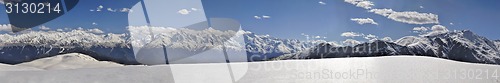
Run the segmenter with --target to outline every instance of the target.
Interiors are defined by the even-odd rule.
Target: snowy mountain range
[[[350,57],[366,57],[381,56],[402,55],[406,55],[427,56],[447,59],[459,61],[477,63],[496,64],[500,64],[500,57],[499,42],[498,40],[494,41],[489,40],[486,38],[478,35],[468,30],[461,31],[457,31],[434,35],[421,37],[411,36],[404,37],[400,39],[395,42],[391,42],[378,40],[377,41],[360,44],[353,46],[348,46],[342,47],[334,46],[325,43],[317,45],[308,52],[306,52],[307,56],[296,54],[286,56],[282,56],[276,59],[310,59],[327,58]]]
[[[263,35],[257,35],[248,31],[221,31],[210,28],[202,30],[195,30],[179,28],[161,27],[154,27],[155,31],[163,34],[153,35],[158,39],[146,39],[152,36],[144,37],[130,37],[130,34],[116,34],[110,33],[106,34],[93,32],[96,30],[87,30],[79,29],[63,31],[28,31],[14,34],[12,33],[0,34],[0,63],[15,64],[32,61],[38,59],[62,54],[73,53],[83,53],[101,61],[111,61],[123,64],[141,64],[136,61],[133,49],[138,46],[143,47],[149,47],[153,48],[163,45],[168,46],[168,48],[185,50],[195,52],[210,49],[223,50],[216,46],[218,46],[225,42],[225,47],[229,49],[246,50],[248,55],[258,55],[259,57],[248,60],[251,61],[260,61],[286,54],[299,52],[323,41],[308,42],[292,39],[280,39]],[[129,27],[129,30],[139,32],[144,32],[149,28],[145,26],[140,26],[138,27]],[[244,42],[242,43],[230,38],[236,35],[234,34],[244,36]],[[144,38],[142,40],[151,40],[150,43],[143,45],[133,38]]]
[[[145,45],[138,45],[134,39],[127,34],[116,34],[110,33],[106,34],[92,32],[96,30],[85,30],[81,29],[62,31],[30,31],[14,34],[10,33],[4,34],[0,34],[0,63],[15,64],[32,61],[38,59],[62,54],[73,53],[83,53],[101,61],[110,61],[125,64],[139,64],[134,55],[133,46],[155,47],[163,45],[168,46],[168,48],[181,49],[195,52],[197,51],[210,49],[223,50],[216,47],[223,44],[220,42],[230,42],[224,45],[230,49],[243,50],[247,51],[248,61],[259,61],[289,59],[305,59],[326,58],[349,57],[366,57],[396,55],[415,55],[436,57],[466,62],[495,64],[500,63],[500,40],[491,41],[468,30],[451,32],[429,36],[408,36],[401,38],[395,42],[379,40],[360,44],[352,46],[343,46],[322,40],[317,40],[303,41],[295,39],[281,39],[265,35],[258,35],[248,31],[221,31],[210,28],[202,30],[196,30],[162,27],[155,27],[153,31],[161,31],[159,35],[153,35],[157,38],[156,40],[148,39],[144,40],[152,40],[152,43]],[[229,39],[235,35],[239,35],[244,37],[244,43]],[[147,27],[141,26],[139,27],[129,27],[129,30],[143,32]],[[139,38],[151,38],[149,37],[136,37]]]
[[[297,53],[305,51],[314,46],[321,43],[328,43],[325,41],[321,40],[303,41],[295,39],[281,39],[269,36],[270,35],[257,35],[253,33],[249,32],[245,33],[247,34],[244,34],[245,38],[247,54],[248,56],[257,55],[261,57],[248,57],[250,62],[251,61],[258,61],[267,60],[287,54],[290,54]]]

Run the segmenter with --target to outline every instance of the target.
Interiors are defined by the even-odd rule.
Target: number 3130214
[[[60,7],[59,3],[55,4],[56,5],[51,5],[51,3],[5,3],[6,11],[6,13],[30,13],[35,14],[52,13],[60,13]]]

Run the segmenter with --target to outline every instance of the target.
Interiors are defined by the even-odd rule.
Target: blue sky
[[[435,25],[442,25],[446,27],[451,31],[456,30],[471,30],[477,34],[484,36],[490,39],[500,39],[499,29],[500,23],[500,10],[499,0],[483,0],[479,1],[475,0],[368,0],[374,4],[370,9],[366,9],[341,0],[202,0],[205,13],[208,18],[220,17],[225,18],[231,18],[237,20],[242,24],[242,29],[263,35],[268,34],[275,37],[307,40],[302,34],[325,37],[329,41],[340,41],[351,38],[339,36],[344,32],[353,32],[376,35],[380,38],[385,37],[390,37],[394,40],[404,36],[419,34],[411,32],[414,27],[425,27],[430,28]],[[79,4],[71,11],[60,17],[43,25],[53,29],[62,28],[75,28],[79,27],[86,28],[98,28],[106,32],[119,33],[127,33],[126,28],[128,25],[128,13],[124,12],[110,12],[105,9],[110,8],[115,9],[130,8],[140,0],[81,0]],[[384,8],[391,9],[398,12],[409,11],[409,12],[428,13],[438,16],[438,23],[416,24],[411,24],[390,19],[388,17],[373,13],[368,11],[372,9],[382,9]],[[360,24],[350,19],[355,18],[369,18],[374,20],[378,25],[370,24]],[[0,24],[8,24],[4,11],[0,14]],[[95,10],[99,5],[103,5],[103,11],[97,13]],[[368,41],[361,38],[363,37],[356,37],[355,39],[362,41]],[[262,18],[262,16],[270,16],[270,18]],[[253,16],[261,17],[261,19],[257,19]],[[320,5],[319,1],[325,3]],[[5,8],[0,8],[1,12]]]

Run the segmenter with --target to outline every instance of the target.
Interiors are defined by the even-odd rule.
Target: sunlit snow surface
[[[70,69],[89,68],[93,68],[112,67],[116,67],[123,66],[123,65],[112,62],[104,61],[99,61],[87,55],[75,53],[71,53],[69,54],[65,54],[52,57],[44,58],[29,62],[22,63],[20,64],[16,64],[19,66],[31,67],[49,70],[57,70]]]
[[[459,62],[429,57],[400,55],[402,56],[375,57],[365,58],[339,58],[331,59],[299,60],[274,61],[264,62],[240,63],[229,63],[235,66],[247,65],[249,69],[243,76],[236,79],[236,83],[311,83],[326,82],[330,83],[335,82],[390,83],[399,83],[403,82],[408,83],[495,83],[499,82],[497,76],[500,66],[494,65],[476,64]],[[226,66],[226,63],[218,63],[216,64],[185,64],[167,65],[145,66],[122,66],[94,68],[67,69],[63,70],[44,70],[30,67],[6,65],[0,65],[0,82],[3,83],[168,83],[232,83],[229,72],[215,67]],[[182,74],[173,74],[169,69],[174,66],[178,69],[183,69]],[[90,60],[83,55],[78,57],[68,58],[79,61]],[[64,64],[67,62],[58,62],[63,66],[77,66],[85,63],[75,64]],[[46,62],[57,62],[59,59],[52,59]],[[103,65],[108,63],[95,63]]]

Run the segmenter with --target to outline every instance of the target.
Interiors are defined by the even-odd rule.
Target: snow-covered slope
[[[248,71],[245,71],[241,78],[235,78],[236,83],[330,83],[399,83],[403,82],[408,83],[496,83],[500,82],[497,76],[500,66],[496,65],[475,64],[459,62],[431,57],[398,55],[400,56],[380,57],[356,58],[337,58],[331,59],[299,60],[271,61],[263,62],[241,63],[232,63],[229,65],[238,66],[248,66]],[[175,83],[233,83],[228,71],[223,71],[212,69],[216,67],[227,68],[225,63],[219,63],[215,64],[181,64],[171,65],[143,66],[130,66],[107,68],[79,69],[65,70],[35,71],[24,71],[20,72],[6,71],[0,71],[0,83]],[[191,70],[194,68],[198,71],[182,71],[170,72],[172,68],[179,68],[175,70]],[[474,71],[475,73],[464,74],[460,71]]]
[[[326,58],[349,57],[366,57],[379,56],[402,55],[411,55],[428,56],[441,58],[460,61],[466,62],[479,63],[496,64],[500,64],[500,52],[498,47],[495,43],[468,30],[460,31],[451,32],[429,36],[420,37],[410,36],[404,37],[396,41],[396,42],[378,41],[356,45],[355,46],[339,47],[328,44],[321,44],[311,49],[310,55],[303,58]],[[280,58],[283,59],[288,59],[286,58]]]
[[[123,66],[123,65],[112,62],[104,61],[99,61],[87,55],[76,53],[70,53],[68,54],[58,55],[56,56],[39,59],[29,62],[22,63],[16,65],[18,66],[33,67],[48,70],[52,70],[71,69],[88,68],[92,68],[111,67],[118,67]]]
[[[43,70],[41,69],[30,67],[19,66],[4,64],[0,64],[0,72],[3,71],[32,71]]]

